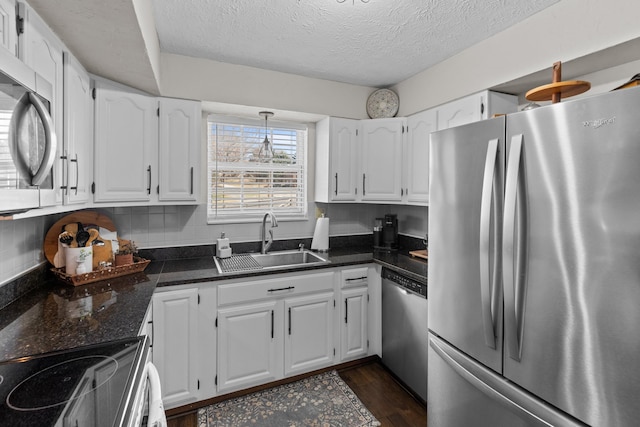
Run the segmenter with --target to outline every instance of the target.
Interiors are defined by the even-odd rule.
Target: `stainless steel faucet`
[[[264,216],[262,222],[262,226],[261,235],[262,239],[261,246],[261,253],[266,254],[269,248],[273,242],[273,230],[269,229],[269,238],[267,242],[266,235],[266,223],[267,217],[271,217],[271,227],[274,228],[278,226],[277,220],[273,212],[267,212]]]

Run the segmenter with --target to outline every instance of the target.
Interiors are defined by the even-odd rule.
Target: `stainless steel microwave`
[[[32,209],[56,204],[56,189],[54,181],[53,165],[56,154],[57,140],[50,112],[53,89],[51,84],[9,52],[0,47],[0,215],[8,215]]]

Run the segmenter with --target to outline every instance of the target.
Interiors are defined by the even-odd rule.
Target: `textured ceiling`
[[[513,25],[560,0],[369,0],[365,3],[361,0],[283,0],[264,1],[247,0],[152,0],[161,51],[342,82],[367,86],[384,87],[400,82]]]

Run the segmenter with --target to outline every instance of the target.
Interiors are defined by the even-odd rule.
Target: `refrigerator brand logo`
[[[616,117],[611,117],[613,118],[603,119],[598,119],[594,120],[586,121],[583,122],[584,127],[590,127],[596,129],[606,125],[614,124],[616,119]]]

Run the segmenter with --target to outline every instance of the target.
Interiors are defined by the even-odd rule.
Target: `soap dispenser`
[[[225,237],[225,233],[222,231],[220,238],[217,239],[216,252],[216,256],[219,258],[227,258],[231,256],[232,252],[229,242],[229,239]]]

